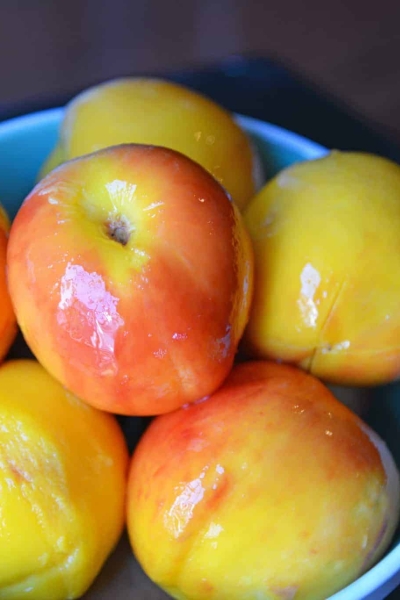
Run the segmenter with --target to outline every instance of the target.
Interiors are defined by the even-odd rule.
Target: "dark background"
[[[314,0],[145,0],[0,0],[0,104],[46,96],[69,94],[92,83],[122,74],[159,72],[206,64],[225,57],[245,53],[274,56],[349,105],[366,117],[393,130],[400,136],[400,2],[396,0],[369,3],[364,0],[338,0],[331,2]]]
[[[167,74],[206,92],[229,108],[274,122],[298,131],[330,147],[355,148],[379,152],[400,161],[400,0],[368,3],[364,0],[338,0],[334,3],[317,0],[149,0],[0,0],[0,119],[29,110],[60,104],[87,86],[116,76],[136,74]],[[140,600],[166,597],[148,583],[138,568],[125,569],[125,578],[121,584],[135,592]],[[108,600],[107,581],[127,558],[122,545],[87,597]],[[400,591],[390,595],[390,599],[400,599]]]

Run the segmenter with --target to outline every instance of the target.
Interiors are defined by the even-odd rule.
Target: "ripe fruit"
[[[0,361],[3,359],[10,347],[16,335],[17,331],[16,319],[13,310],[7,287],[6,274],[6,253],[9,229],[9,221],[4,209],[0,206]]]
[[[67,105],[58,143],[42,169],[41,177],[61,162],[111,146],[126,143],[148,144],[168,147],[183,153],[203,166],[227,189],[239,207],[243,208],[254,194],[262,176],[259,163],[247,136],[236,123],[230,113],[211,100],[188,88],[165,80],[149,78],[120,78],[92,87],[78,95]]]
[[[249,324],[245,336],[245,345],[249,356],[278,359],[298,365],[326,381],[347,385],[377,385],[399,378],[400,368],[400,167],[389,160],[366,154],[345,152],[333,152],[324,158],[296,164],[282,171],[252,200],[245,213],[245,221],[253,241],[255,253],[255,289]]]
[[[145,415],[163,413],[212,393],[229,373],[239,341],[247,321],[252,289],[253,256],[250,242],[239,213],[222,188],[201,166],[175,151],[156,147],[126,145],[111,148],[65,163],[40,182],[24,202],[14,221],[10,235],[8,258],[10,291],[20,326],[29,345],[37,358],[54,376],[79,397],[99,408],[122,414]]]
[[[399,477],[393,460],[386,446],[361,420],[339,402],[319,380],[294,367],[259,361],[236,365],[221,389],[204,401],[154,419],[142,437],[133,455],[128,482],[128,531],[134,552],[147,574],[173,597],[182,600],[265,598],[294,598],[301,600],[323,600],[358,577],[378,559],[387,547],[396,527],[399,507]]]
[[[91,584],[122,533],[124,522],[124,505],[128,456],[124,438],[114,417],[87,406],[68,392],[47,373],[35,360],[6,361],[0,368],[0,509],[1,513],[0,536],[0,585],[2,598],[19,600],[24,597],[41,600],[62,600],[80,597]]]

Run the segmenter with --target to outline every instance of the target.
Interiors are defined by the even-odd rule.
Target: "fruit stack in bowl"
[[[377,432],[341,400],[350,395],[366,411],[369,390],[395,381],[400,375],[400,166],[378,156],[313,148],[307,160],[278,167],[260,142],[257,123],[236,118],[211,100],[172,82],[145,78],[125,78],[99,85],[80,94],[63,110],[55,145],[36,169],[36,180],[13,213],[5,185],[3,203],[10,217],[0,214],[0,352],[3,360],[19,328],[34,358],[26,360],[5,359],[0,369],[1,526],[0,543],[0,587],[4,598],[66,599],[79,597],[90,587],[126,526],[133,552],[150,579],[177,600],[293,599],[322,600],[346,587],[371,568],[388,550],[399,520],[399,474],[392,454]],[[132,453],[116,417],[151,419]]]

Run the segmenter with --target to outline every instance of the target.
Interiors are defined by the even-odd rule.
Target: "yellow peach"
[[[9,218],[0,204],[0,361],[3,359],[10,347],[16,335],[17,331],[16,317],[15,317],[10,298],[6,278],[6,255],[9,230]]]
[[[119,538],[124,524],[124,503],[128,454],[122,433],[114,417],[87,406],[63,388],[36,361],[30,360],[5,361],[0,368],[0,566],[0,598],[8,600],[25,598],[41,600],[62,600],[80,597],[93,581]]]
[[[346,385],[373,385],[388,382],[400,376],[400,167],[389,160],[368,154],[335,151],[322,158],[296,164],[282,171],[259,192],[245,211],[245,221],[252,239],[255,252],[255,289],[250,319],[245,336],[245,346],[250,357],[279,359],[300,366],[328,382]]]
[[[67,106],[62,124],[58,143],[43,167],[39,177],[42,177],[57,165],[66,160],[91,153],[105,147],[126,143],[134,143],[164,146],[181,152],[203,166],[225,187],[240,209],[248,202],[255,192],[255,187],[260,180],[260,164],[246,134],[238,125],[230,113],[210,99],[190,89],[166,80],[151,78],[127,78],[113,80],[94,86],[76,96]]]

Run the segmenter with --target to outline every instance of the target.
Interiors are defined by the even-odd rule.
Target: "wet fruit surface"
[[[400,268],[400,166],[385,159],[367,154],[332,152],[327,157],[294,165],[282,171],[254,198],[245,213],[245,221],[253,241],[256,262],[255,293],[245,341],[249,356],[280,359],[300,366],[327,381],[350,385],[377,385],[397,378],[400,373],[400,281],[398,275]]]
[[[4,358],[12,343],[16,336],[17,330],[16,318],[12,306],[7,286],[6,275],[6,257],[9,228],[10,226],[8,218],[4,210],[0,204],[0,361]]]
[[[35,360],[18,360],[5,362],[0,368],[0,480],[1,490],[0,509],[2,517],[0,531],[0,583],[2,599],[19,599],[24,597],[41,600],[60,600],[79,597],[89,587],[121,535],[124,523],[124,504],[128,454],[125,441],[115,418],[85,405],[56,382]]]
[[[288,598],[322,600],[357,577],[379,557],[387,545],[396,526],[399,498],[398,475],[388,451],[367,426],[333,397],[326,387],[313,377],[296,368],[260,361],[236,366],[224,385],[210,399],[155,419],[142,438],[133,456],[128,487],[128,530],[136,556],[149,576],[175,598],[182,600],[262,598],[269,599]]]
[[[10,292],[22,331],[33,353],[52,374],[82,399],[100,408],[121,414],[146,415],[163,413],[209,394],[220,385],[229,372],[248,317],[252,293],[253,258],[251,245],[240,214],[223,189],[203,168],[181,154],[158,147],[122,145],[66,163],[43,179],[25,201],[13,223],[8,250],[8,263]]]

